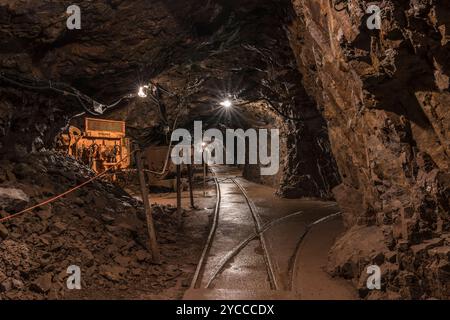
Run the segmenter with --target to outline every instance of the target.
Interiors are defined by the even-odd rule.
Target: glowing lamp
[[[219,104],[223,107],[228,108],[232,107],[233,104],[232,103],[229,99],[227,99],[223,101]]]
[[[147,96],[147,90],[145,89],[148,89],[148,86],[142,86],[139,88],[138,95],[138,96],[142,98],[146,98]]]

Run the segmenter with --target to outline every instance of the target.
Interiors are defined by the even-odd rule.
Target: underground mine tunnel
[[[421,0],[383,1],[337,0],[156,0],[36,1],[0,0],[0,300],[134,299],[139,300],[421,300],[450,298],[450,111],[450,4],[446,1]]]

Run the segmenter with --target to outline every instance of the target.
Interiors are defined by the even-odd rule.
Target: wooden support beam
[[[181,180],[181,165],[177,165],[176,167],[177,175],[177,211],[178,223],[178,227],[181,228],[182,224],[182,202],[181,204],[182,199]]]
[[[139,180],[141,189],[142,199],[143,200],[146,217],[149,240],[149,244],[150,248],[152,254],[153,262],[157,264],[161,264],[161,260],[160,253],[157,241],[156,235],[152,213],[152,210],[149,199],[148,188],[145,180],[143,163],[141,150],[137,146],[136,153],[136,160],[138,171]]]
[[[194,198],[193,191],[193,185],[192,181],[193,175],[192,165],[190,164],[188,164],[188,180],[189,184],[190,200],[190,204],[191,208],[195,208]]]
[[[205,197],[206,195],[206,185],[207,169],[207,159],[206,161],[207,153],[206,156],[203,150],[204,157],[203,155],[203,192]]]

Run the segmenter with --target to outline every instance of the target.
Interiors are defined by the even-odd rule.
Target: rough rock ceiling
[[[283,94],[286,100],[300,97],[295,92],[299,79],[295,64],[289,51],[281,18],[287,15],[278,1],[246,1],[242,2],[197,0],[187,1],[94,1],[81,3],[82,21],[82,30],[69,31],[65,25],[65,1],[3,1],[0,8],[2,57],[1,67],[3,71],[10,69],[45,80],[60,81],[71,85],[99,101],[113,101],[127,93],[134,92],[139,84],[166,73],[168,85],[177,92],[187,79],[193,81],[205,81],[204,88],[215,86],[214,80],[225,89],[241,92],[246,90],[252,98],[258,95],[259,87],[254,90],[255,86],[264,84],[267,95],[279,89],[275,96]]]
[[[110,104],[126,94],[135,93],[140,85],[151,81],[156,82],[165,89],[158,103],[150,100],[126,99],[103,117],[126,120],[131,134],[139,140],[147,144],[164,142],[164,127],[177,121],[182,128],[191,126],[193,120],[204,120],[207,126],[254,127],[279,127],[285,140],[283,152],[286,170],[269,183],[278,184],[283,175],[291,180],[281,183],[287,187],[282,193],[291,196],[304,195],[329,197],[339,178],[328,145],[326,125],[316,105],[306,93],[288,40],[286,25],[293,13],[290,1],[221,1],[201,0],[189,1],[94,1],[81,3],[82,30],[69,32],[66,27],[65,2],[61,1],[3,1],[0,6],[1,70],[14,79],[16,75],[62,82],[105,104]],[[48,146],[52,143],[54,135],[74,115],[83,111],[78,100],[47,90],[37,92],[2,81],[2,129],[5,142],[10,141],[7,137],[13,135],[28,149],[32,148],[37,136]],[[218,102],[226,95],[232,95],[244,104],[235,114],[226,114],[217,109]],[[299,191],[295,191],[301,182],[305,186]],[[307,164],[298,167],[299,162]]]

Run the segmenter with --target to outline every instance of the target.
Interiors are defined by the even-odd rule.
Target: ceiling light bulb
[[[138,94],[138,96],[142,98],[146,98],[147,97],[147,93],[146,92],[145,87],[141,86],[139,89]]]
[[[229,99],[228,99],[224,100],[224,101],[220,103],[220,105],[226,108],[228,108],[232,107],[233,104],[232,103]]]

